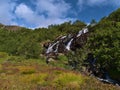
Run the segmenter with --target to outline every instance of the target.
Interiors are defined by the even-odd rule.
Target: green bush
[[[8,54],[4,52],[0,52],[0,58],[4,58],[8,57]]]
[[[76,88],[80,87],[80,83],[81,85],[84,81],[84,79],[81,75],[77,75],[73,73],[63,73],[61,74],[53,80],[54,85],[58,87],[68,87],[68,85],[70,89],[70,87],[73,88],[75,87]]]

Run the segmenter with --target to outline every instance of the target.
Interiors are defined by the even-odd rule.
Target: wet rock
[[[83,28],[85,29],[81,30],[76,34],[70,34],[66,36],[61,36],[57,38],[54,42],[55,43],[48,43],[44,44],[44,47],[47,48],[46,52],[47,54],[50,53],[54,53],[52,52],[59,53],[65,53],[67,51],[73,50],[73,51],[77,49],[78,48],[82,48],[83,44],[84,46],[87,40],[88,35],[87,32],[88,34],[88,29],[87,28]]]

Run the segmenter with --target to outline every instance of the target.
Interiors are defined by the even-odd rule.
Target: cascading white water
[[[58,39],[61,40],[61,41],[57,41],[55,43],[51,44],[49,46],[46,52],[46,54],[52,53],[51,52],[60,53],[58,52],[59,46],[61,41],[63,41],[64,39],[67,39],[65,40],[65,43],[62,44],[66,44],[66,40],[70,39],[69,41],[65,47],[68,51],[71,50],[71,44],[72,44],[72,42],[74,40],[74,38],[71,39],[72,35],[69,34],[68,36],[63,36],[61,38]],[[104,75],[105,78],[97,77],[97,76],[95,76],[95,74],[94,75],[97,79],[103,82],[106,82],[106,83],[111,83],[111,84],[119,85],[120,86],[120,83],[112,79],[112,78],[110,78],[109,74],[106,72],[106,74]],[[87,27],[83,28],[82,30],[78,32],[77,36],[79,38],[79,36],[81,36],[82,34],[85,34],[85,33],[89,32],[88,28]],[[96,59],[94,59],[94,61],[92,63],[94,65],[96,61]],[[54,46],[56,47],[53,49]],[[81,38],[81,37],[80,37]],[[55,45],[56,45],[56,46]]]
[[[59,44],[58,43],[54,52],[58,52],[58,48]]]
[[[68,43],[66,47],[67,50],[70,50],[70,47],[73,40],[73,37]]]
[[[78,37],[82,35],[83,31],[82,29],[81,32],[80,30],[77,36]]]
[[[114,84],[119,86],[119,83],[114,80],[113,81],[110,77],[109,80],[107,77],[106,79],[100,78],[96,78],[99,80],[103,82]]]
[[[110,83],[115,85],[120,86],[120,83],[110,78],[109,74],[106,72],[105,71],[105,76],[104,74],[105,78],[101,78],[97,77],[97,79],[103,82]]]
[[[60,42],[58,40],[56,43],[50,44],[46,52],[46,54],[50,53],[51,52],[57,52],[58,50],[58,46],[60,45],[57,45],[55,51],[53,51],[53,47]],[[79,32],[77,35],[77,37],[81,36],[83,34],[88,32],[88,28],[84,28],[80,31]],[[66,49],[69,50],[70,50],[71,42],[72,44],[73,39],[71,39],[66,46]],[[59,39],[63,39],[67,37],[67,36],[64,36]],[[68,38],[72,36],[70,34],[69,36],[68,34]]]
[[[82,35],[83,34],[88,32],[88,28],[82,28],[84,29],[80,30],[77,36],[78,37]]]
[[[52,45],[50,44],[46,52],[46,54],[47,54],[53,51],[53,47],[60,42],[58,41]]]
[[[51,45],[50,43],[46,51],[46,54],[50,52],[51,50]]]
[[[84,28],[83,31],[83,33],[87,33],[88,32],[88,28]]]
[[[67,37],[68,36],[63,36],[59,39],[63,39]]]

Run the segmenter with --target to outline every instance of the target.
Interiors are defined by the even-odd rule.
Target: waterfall
[[[80,30],[77,36],[78,37],[82,35],[83,31],[82,29],[81,32]]]
[[[51,52],[57,52],[58,51],[58,47],[59,45],[56,46],[55,50],[53,50],[53,47],[60,42],[58,41],[54,43],[49,45],[48,49],[46,50],[46,54],[50,53]],[[88,28],[86,27],[84,28],[78,32],[77,37],[81,36],[83,34],[88,32]],[[70,47],[73,40],[73,38],[67,43],[66,48],[68,50],[70,50]],[[68,36],[63,36],[59,39],[62,40],[66,38],[70,39],[72,37],[70,33]]]
[[[101,78],[97,77],[97,79],[103,82],[104,82],[116,85],[120,86],[120,83],[110,78],[109,74],[108,74],[106,71],[104,75],[105,77],[106,78]]]
[[[58,52],[59,43],[58,45],[57,43],[56,50],[53,52]]]
[[[88,28],[83,28],[83,29],[79,31],[77,37],[81,36],[83,34],[88,32]]]
[[[50,44],[46,52],[46,54],[47,54],[53,51],[53,47],[60,42],[58,41],[52,45]]]
[[[67,37],[68,36],[63,36],[59,39],[63,39]]]
[[[70,47],[73,40],[73,37],[68,43],[66,47],[67,50],[70,50]]]
[[[87,33],[88,32],[88,28],[84,28],[83,31],[83,33]]]

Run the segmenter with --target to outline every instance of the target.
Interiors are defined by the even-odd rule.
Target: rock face
[[[46,51],[46,55],[48,56],[52,54],[50,53],[65,53],[71,50],[73,50],[73,51],[77,49],[78,48],[80,48],[86,43],[88,34],[88,28],[83,28],[83,29],[78,32],[78,33],[73,35],[71,34],[70,34],[66,36],[62,36],[56,39],[54,42],[50,43],[44,45],[45,48],[47,48]]]
[[[107,70],[106,69],[96,65],[96,62],[97,60],[92,53],[88,53],[88,56],[86,60],[85,61],[85,62],[89,63],[84,66],[89,67],[87,69],[89,73],[90,71],[90,75],[93,75],[94,76],[99,80],[105,83],[108,83],[120,86],[120,82],[112,79],[109,74]]]
[[[46,63],[49,63],[50,59],[49,61],[50,58],[56,59],[59,53],[61,53],[65,54],[71,50],[74,51],[79,48],[82,48],[85,43],[86,43],[88,35],[89,35],[88,30],[88,28],[84,28],[81,30],[76,34],[69,34],[65,36],[61,36],[56,39],[55,41],[46,43],[43,45],[46,50],[45,52],[46,58]]]
[[[81,30],[76,34],[70,34],[66,36],[62,36],[58,38],[53,42],[45,43],[44,46],[46,48],[46,52],[45,53],[47,58],[46,59],[46,63],[49,63],[50,60],[51,62],[50,58],[57,58],[58,53],[62,53],[64,54],[71,50],[74,51],[79,48],[82,48],[85,44],[87,40],[87,38],[89,35],[88,28],[84,28]],[[101,67],[96,66],[96,59],[92,53],[90,53],[89,52],[88,57],[85,61],[86,62],[89,64],[85,66],[88,67],[88,73],[89,71],[91,75],[93,75],[99,80],[103,82],[109,83],[117,85],[120,85],[120,83],[110,78],[110,77],[106,69]]]

